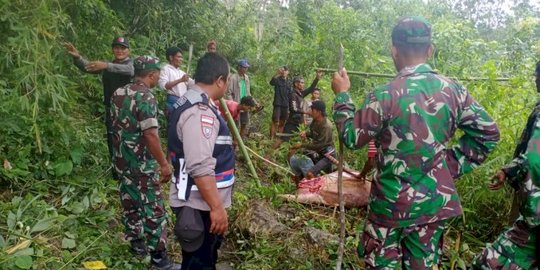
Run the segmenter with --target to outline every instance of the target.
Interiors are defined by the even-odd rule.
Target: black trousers
[[[210,215],[210,211],[200,211],[203,222],[205,226],[205,238],[201,247],[197,250],[193,252],[187,252],[184,250],[182,250],[182,270],[215,270],[218,256],[218,250],[220,247],[223,240],[223,236],[219,235],[213,234],[209,232],[211,224]],[[181,207],[171,207],[176,216],[176,222],[178,222],[180,210],[183,208]]]

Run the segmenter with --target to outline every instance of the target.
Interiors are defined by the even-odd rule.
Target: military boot
[[[131,240],[131,245],[130,252],[135,255],[144,257],[144,256],[148,255],[145,243],[146,242],[142,239],[137,239],[135,240]]]
[[[174,261],[169,260],[168,255],[167,257],[166,251],[152,251],[154,252],[150,252],[151,258],[151,269],[154,270],[181,270],[181,264],[173,262]]]

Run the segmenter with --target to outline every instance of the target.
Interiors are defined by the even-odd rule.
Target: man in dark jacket
[[[281,66],[271,80],[270,85],[274,86],[274,98],[273,105],[272,122],[270,130],[270,138],[273,139],[276,131],[281,132],[283,131],[283,127],[288,117],[289,96],[290,88],[290,82],[288,78],[289,71],[287,66]]]
[[[304,111],[304,97],[310,94],[315,90],[319,80],[322,75],[321,71],[316,71],[316,77],[308,88],[304,89],[304,81],[303,77],[299,76],[295,77],[293,81],[293,90],[289,94],[289,117],[286,122],[283,131],[285,133],[293,133],[298,130],[299,124],[306,124],[305,117],[309,112]],[[289,137],[284,137],[280,139],[287,142]]]
[[[128,39],[124,37],[115,37],[112,42],[112,51],[115,59],[109,62],[101,61],[90,61],[80,55],[79,51],[69,42],[65,43],[64,46],[69,54],[73,57],[74,64],[83,72],[102,75],[102,79],[104,96],[103,102],[105,106],[105,121],[107,133],[107,141],[110,157],[112,158],[113,153],[112,146],[112,126],[110,114],[111,101],[110,100],[112,95],[115,90],[131,82],[134,72],[132,61],[129,57],[129,52],[130,52]],[[118,177],[113,169],[113,178],[118,180]]]

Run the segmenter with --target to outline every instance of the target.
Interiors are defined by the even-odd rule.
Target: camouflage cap
[[[432,32],[431,25],[425,18],[418,16],[412,16],[408,17],[405,17],[399,20],[397,24],[393,29],[392,34],[392,43],[395,45],[399,44],[402,45],[411,45],[430,44]]]
[[[133,64],[136,71],[148,70],[153,69],[160,69],[160,62],[159,58],[150,56],[139,56],[134,60]]]

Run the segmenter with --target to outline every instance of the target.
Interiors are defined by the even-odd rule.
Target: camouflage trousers
[[[121,176],[120,193],[123,212],[123,220],[125,228],[126,240],[130,241],[140,239],[146,239],[147,246],[150,251],[160,251],[165,250],[166,246],[167,230],[167,215],[158,179],[154,173],[148,174],[134,174],[127,176]]]
[[[475,269],[507,269],[511,270],[526,269],[533,269],[533,266],[537,264],[535,257],[536,248],[535,247],[536,236],[534,230],[530,228],[524,220],[519,219],[514,223],[513,227],[507,230],[496,239],[492,244],[487,246],[473,261],[472,268]]]
[[[370,221],[366,221],[362,237],[361,243],[358,248],[359,255],[364,257],[366,269],[396,269],[399,265],[403,269],[427,269],[431,268],[439,263],[442,252],[443,236],[446,221],[438,221],[438,222],[401,228],[390,228],[378,225]]]

